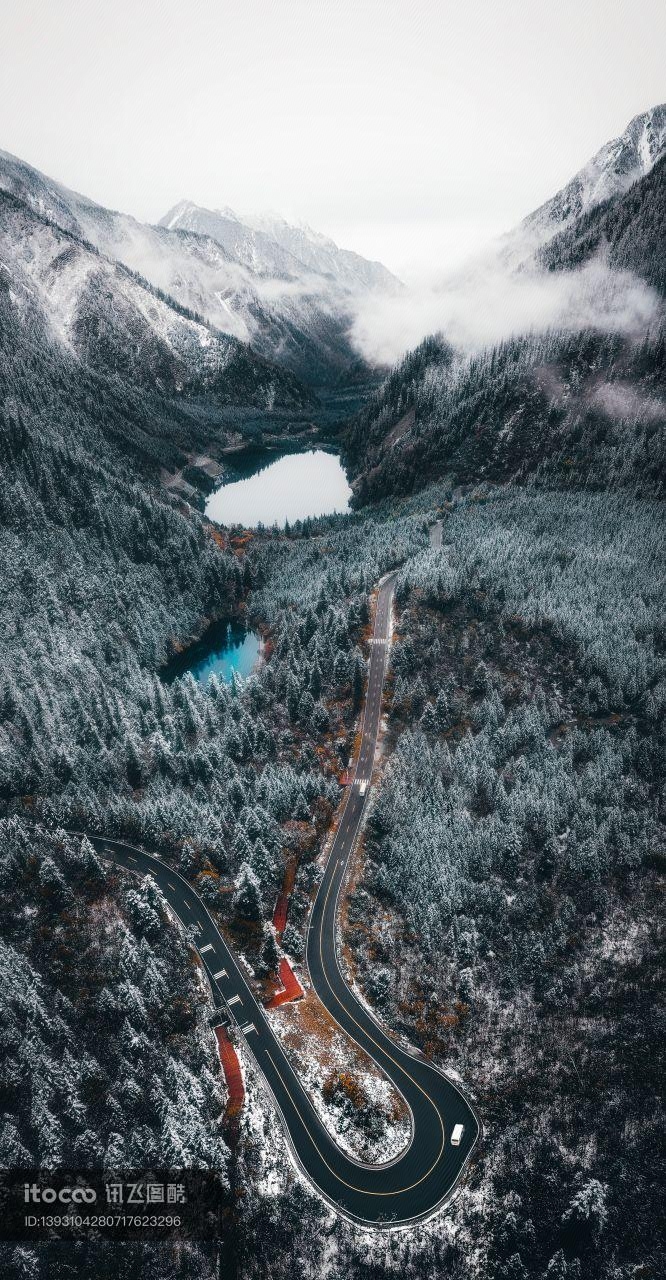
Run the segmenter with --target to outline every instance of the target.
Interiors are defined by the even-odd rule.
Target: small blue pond
[[[200,640],[172,658],[162,671],[162,678],[167,684],[189,672],[197,682],[205,684],[214,673],[220,680],[230,683],[233,673],[244,678],[249,675],[258,661],[262,646],[261,636],[237,623],[220,622],[211,625]]]

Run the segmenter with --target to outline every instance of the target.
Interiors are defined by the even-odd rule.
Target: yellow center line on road
[[[322,946],[323,934],[323,923],[331,887],[329,883],[324,903],[319,933],[319,954],[323,974],[330,991],[337,1003],[355,1025],[398,1069],[418,1090],[435,1111],[441,1130],[441,1141],[438,1153],[428,1170],[416,1181],[408,1186],[402,1187],[393,1191],[375,1192],[366,1192],[375,1195],[398,1195],[413,1189],[428,1178],[440,1160],[445,1147],[445,1132],[443,1120],[439,1109],[434,1101],[407,1069],[366,1030],[349,1011],[338,997],[331,984],[325,965]],[[353,1185],[338,1179],[348,1186]],[[363,1190],[355,1186],[354,1190]],[[335,919],[332,927],[335,929]]]
[[[310,1131],[288,1086],[268,1049],[266,1049],[266,1055],[269,1059],[289,1098],[303,1127],[305,1132],[323,1163],[335,1179],[344,1186],[351,1190],[362,1194],[380,1198],[400,1195],[413,1189],[424,1181],[428,1177],[434,1166],[420,1179],[408,1186],[395,1190],[373,1191],[349,1182],[340,1176],[327,1161],[314,1137]]]
[[[396,1067],[418,1090],[435,1111],[441,1130],[441,1143],[436,1158],[426,1172],[416,1182],[393,1191],[375,1192],[365,1192],[374,1196],[399,1195],[413,1189],[427,1179],[440,1160],[445,1147],[446,1138],[443,1119],[436,1103],[405,1067],[366,1030],[340,1000],[331,983],[325,964],[323,950],[323,927],[334,877],[331,877],[328,884],[321,913],[319,932],[319,957],[323,975],[329,990],[337,1004],[354,1024],[380,1052],[393,1063]],[[336,1178],[344,1185],[356,1191],[364,1190],[347,1182],[331,1169],[308,1130],[306,1129],[320,1157]],[[367,706],[364,710],[363,730],[365,733],[365,725]],[[333,935],[335,938],[335,911],[334,909]],[[336,879],[341,879],[344,871],[340,870]],[[343,860],[339,860],[338,867],[343,866]],[[282,1078],[276,1066],[277,1075]],[[331,851],[333,854],[336,842]]]

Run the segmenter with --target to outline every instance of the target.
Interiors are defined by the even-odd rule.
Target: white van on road
[[[460,1145],[464,1130],[464,1124],[459,1123],[454,1126],[451,1135],[451,1144],[455,1146]]]

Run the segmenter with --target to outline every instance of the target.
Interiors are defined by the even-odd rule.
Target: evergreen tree
[[[280,952],[276,938],[275,930],[272,924],[266,923],[264,926],[264,938],[261,953],[261,959],[262,965],[267,973],[271,975],[276,975],[278,971],[280,958]]]
[[[288,923],[282,936],[282,945],[285,951],[295,958],[299,958],[302,954],[303,948],[303,941],[300,933],[293,924]]]
[[[365,663],[360,652],[357,649],[354,654],[352,668],[352,697],[354,710],[358,711],[362,705],[365,682]]]
[[[436,727],[440,733],[446,732],[449,727],[449,710],[448,701],[445,690],[442,687],[438,692],[435,704],[435,721]]]
[[[256,922],[262,918],[264,910],[259,883],[256,875],[247,863],[242,863],[236,882],[236,888],[233,898],[234,909],[240,918]]]

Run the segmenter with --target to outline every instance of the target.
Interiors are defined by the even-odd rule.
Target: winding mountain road
[[[312,985],[327,1010],[348,1035],[367,1052],[405,1099],[411,1114],[411,1141],[399,1156],[387,1164],[369,1165],[356,1161],[340,1149],[319,1118],[252,991],[243,970],[195,890],[185,879],[155,856],[115,840],[90,837],[97,850],[138,874],[153,876],[174,913],[198,938],[196,943],[223,1021],[237,1025],[270,1089],[285,1126],[291,1150],[305,1174],[327,1201],[347,1218],[376,1227],[405,1225],[428,1217],[449,1198],[462,1173],[479,1135],[478,1119],[458,1088],[418,1052],[400,1048],[352,993],[340,969],[337,952],[337,906],[348,863],[360,830],[380,731],[382,698],[396,573],[389,574],[379,584],[370,657],[361,742],[354,773],[311,914],[307,937],[306,959]],[[451,1135],[455,1124],[464,1125],[460,1145],[452,1146]],[[431,545],[441,545],[441,526],[431,529]]]

